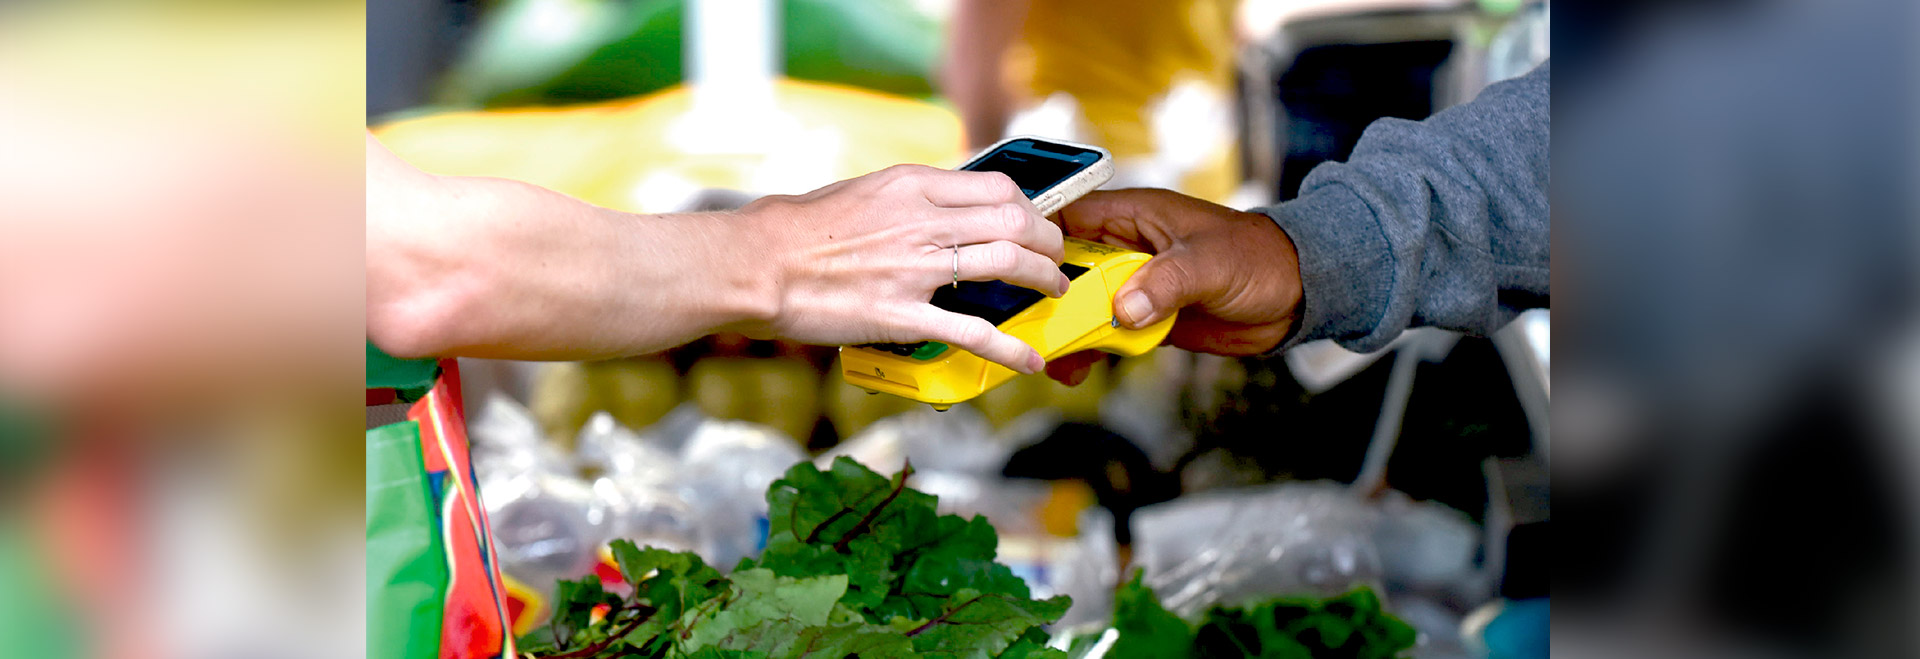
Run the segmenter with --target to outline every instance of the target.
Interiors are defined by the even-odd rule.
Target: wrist
[[[710,270],[713,280],[713,312],[720,321],[721,329],[740,332],[759,338],[770,336],[780,321],[792,277],[789,256],[772,247],[776,242],[769,238],[778,231],[779,213],[768,209],[764,203],[757,202],[737,211],[726,213],[701,214],[690,218],[711,227],[714,252],[711,256]]]
[[[444,356],[459,343],[458,330],[470,323],[485,286],[484,259],[474,259],[475,243],[484,248],[486,241],[454,241],[447,238],[457,228],[482,224],[479,214],[490,209],[488,191],[461,179],[410,172],[419,176],[399,181],[404,184],[381,185],[377,200],[370,190],[368,208],[366,332],[369,340],[399,359]]]
[[[1267,252],[1272,256],[1265,261],[1270,265],[1271,280],[1278,286],[1276,308],[1281,309],[1289,322],[1299,321],[1304,292],[1298,247],[1285,228],[1265,215],[1257,212],[1249,212],[1249,219],[1267,239]]]
[[[1391,248],[1368,205],[1345,186],[1324,186],[1286,203],[1263,210],[1290,240],[1299,289],[1294,330],[1282,344],[1283,349],[1308,341],[1331,338],[1354,350],[1365,353],[1385,344],[1392,337],[1380,328],[1397,271]]]
[[[1262,252],[1270,255],[1262,261],[1267,264],[1266,278],[1276,287],[1271,302],[1280,315],[1277,321],[1285,324],[1286,330],[1275,348],[1287,344],[1300,332],[1304,291],[1298,247],[1285,228],[1263,213],[1248,213],[1258,230],[1264,237]]]

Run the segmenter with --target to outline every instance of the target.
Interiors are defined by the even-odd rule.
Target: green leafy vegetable
[[[1377,595],[1364,586],[1332,599],[1282,598],[1235,607],[1213,606],[1195,627],[1162,607],[1152,590],[1143,584],[1139,571],[1135,577],[1116,594],[1114,627],[1121,635],[1106,656],[1116,659],[1177,658],[1200,659],[1237,659],[1248,657],[1287,659],[1318,659],[1334,657],[1357,659],[1396,659],[1415,643],[1415,630],[1382,610]]]
[[[985,519],[936,514],[936,497],[905,487],[911,466],[890,480],[844,457],[825,471],[803,462],[773,484],[768,493],[770,537],[762,557],[744,561],[727,577],[691,554],[638,547],[624,540],[613,543],[613,555],[632,591],[626,597],[608,592],[597,579],[562,583],[552,623],[520,640],[525,656],[540,659],[792,659],[801,657],[879,659],[930,657],[958,659],[1064,659],[1064,653],[1044,647],[1049,637],[1042,627],[1061,618],[1071,602],[1065,597],[1034,601],[1025,582],[994,561],[998,537]]]
[[[1005,595],[981,593],[971,590],[961,590],[948,602],[941,613],[926,622],[915,625],[905,619],[895,618],[895,629],[905,628],[906,635],[912,638],[916,650],[929,657],[982,658],[999,656],[1044,624],[1060,618],[1070,605],[1066,598],[1037,601]],[[1033,648],[1022,648],[1022,655],[1031,656]]]
[[[1124,585],[1115,595],[1114,624],[1120,636],[1106,656],[1112,659],[1161,659],[1186,656],[1193,645],[1193,630],[1187,622],[1163,607],[1152,589],[1143,584],[1143,571],[1136,571],[1131,581]]]

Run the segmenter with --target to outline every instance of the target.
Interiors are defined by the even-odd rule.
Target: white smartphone
[[[958,169],[976,171],[997,171],[1009,175],[1044,216],[1052,214],[1108,181],[1113,174],[1112,157],[1105,150],[1092,146],[1028,136],[1016,136],[1000,141],[977,155]]]

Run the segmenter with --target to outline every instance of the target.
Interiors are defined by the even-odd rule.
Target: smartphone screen
[[[1005,173],[1018,185],[1029,199],[1033,199],[1075,174],[1095,164],[1101,156],[1100,152],[1085,148],[1031,139],[1018,139],[1006,143],[959,169],[974,171],[993,171]]]

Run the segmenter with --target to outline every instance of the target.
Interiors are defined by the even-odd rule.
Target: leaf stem
[[[915,636],[947,620],[950,616],[971,605],[983,599],[986,595],[981,595],[975,597],[932,619],[916,628],[905,633],[904,635],[910,638]]]
[[[595,643],[574,651],[549,656],[543,659],[582,659],[594,656],[630,634],[652,617],[657,610],[651,606],[636,604],[632,610],[636,611],[638,615],[628,623],[625,627]]]
[[[836,512],[816,526],[802,542],[806,544],[811,544],[817,541],[820,534],[825,528],[842,517],[852,512],[853,508],[848,506]]]
[[[892,489],[888,496],[872,509],[852,528],[832,546],[837,553],[846,553],[848,545],[854,538],[868,530],[871,524],[889,504],[895,500],[904,490],[906,480],[914,471],[909,460],[904,463],[902,471],[896,475]]]
[[[564,651],[568,650],[571,645],[571,629],[566,637],[562,637],[559,632],[560,626],[560,621],[562,611],[556,610],[550,618],[550,632],[554,639],[557,649]]]

